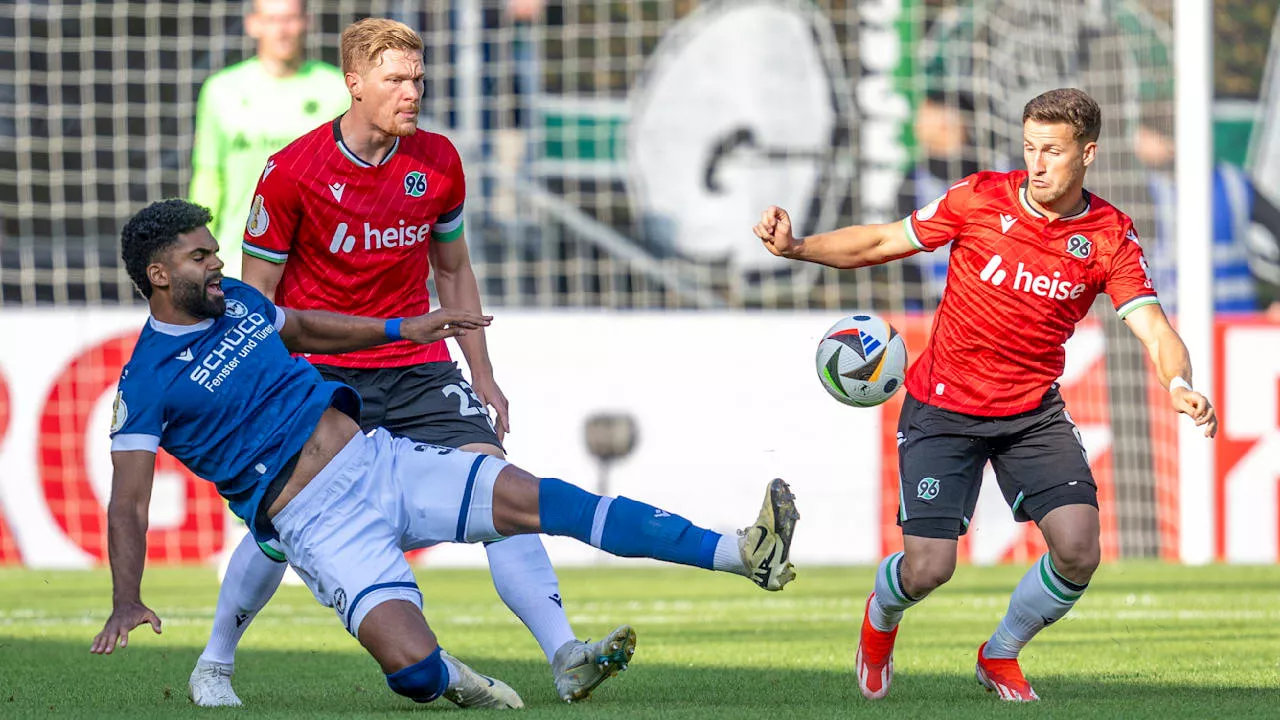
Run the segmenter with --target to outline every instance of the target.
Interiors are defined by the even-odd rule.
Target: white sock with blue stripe
[[[872,626],[883,633],[891,631],[899,624],[906,609],[918,603],[920,599],[912,598],[903,590],[901,578],[901,566],[904,553],[898,552],[884,558],[877,569],[874,588],[874,597],[868,607],[868,617]]]
[[[1016,658],[1023,647],[1041,630],[1066,615],[1088,587],[1068,580],[1057,573],[1047,552],[1030,569],[1022,578],[1012,594],[1008,609],[986,647],[983,654],[988,658]]]

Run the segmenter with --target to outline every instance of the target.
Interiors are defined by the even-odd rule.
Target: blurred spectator
[[[245,17],[245,32],[258,43],[255,56],[208,76],[199,94],[189,196],[192,201],[210,208],[213,216],[212,230],[220,245],[219,257],[226,263],[225,276],[241,277],[241,243],[254,189],[269,156],[308,131],[344,112],[350,100],[341,70],[323,62],[303,59],[303,41],[308,22],[303,0],[254,0],[251,13]]]
[[[898,216],[903,217],[941,197],[952,184],[980,169],[974,153],[974,140],[964,118],[973,116],[973,103],[965,94],[951,98],[954,102],[948,103],[941,97],[932,95],[924,100],[917,111],[913,125],[918,162],[908,172],[898,193]],[[945,285],[949,258],[948,245],[928,253],[919,253],[913,257],[914,264],[904,265],[904,273],[913,266],[920,275],[922,290],[918,300],[913,297],[908,304],[912,310],[935,305],[940,298]]]
[[[1271,314],[1280,316],[1280,209],[1256,188],[1244,171],[1228,163],[1218,163],[1213,171],[1213,246],[1212,251],[1214,307],[1216,313],[1252,312],[1268,308]],[[1173,172],[1175,145],[1165,133],[1143,126],[1135,135],[1135,153],[1150,171],[1149,188],[1156,207],[1156,236],[1150,258],[1152,273],[1164,307],[1170,312],[1176,312],[1176,273],[1175,190]]]

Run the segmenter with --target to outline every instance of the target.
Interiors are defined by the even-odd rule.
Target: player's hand
[[[504,394],[491,376],[473,376],[471,386],[485,408],[492,407],[493,411],[493,426],[500,442],[510,430],[508,410],[508,401]]]
[[[771,206],[762,213],[761,220],[753,228],[755,235],[763,241],[765,247],[776,256],[789,257],[795,243],[792,231],[791,221],[787,212],[783,209],[776,206]]]
[[[118,643],[121,648],[127,647],[129,631],[145,623],[149,623],[156,634],[161,634],[161,621],[153,611],[138,602],[116,606],[101,632],[95,637],[90,652],[96,654],[111,654]]]
[[[1175,410],[1180,413],[1186,414],[1192,418],[1197,426],[1204,426],[1204,436],[1211,438],[1215,436],[1218,428],[1218,420],[1214,409],[1209,401],[1204,395],[1189,389],[1179,387],[1172,391],[1172,400]]]
[[[420,344],[427,344],[450,337],[457,337],[465,335],[467,331],[482,328],[490,324],[493,317],[458,309],[443,308],[432,312],[403,320],[399,331],[403,338]]]

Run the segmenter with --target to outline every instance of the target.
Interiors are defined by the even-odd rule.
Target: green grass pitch
[[[1003,705],[973,678],[974,653],[996,624],[1023,568],[959,568],[956,579],[907,616],[899,636],[893,692],[887,700],[870,704],[859,695],[852,672],[856,635],[874,568],[801,568],[798,581],[779,594],[764,593],[740,578],[678,568],[615,564],[561,572],[568,613],[580,635],[598,637],[623,621],[634,625],[640,638],[631,669],[600,687],[589,702],[567,707],[555,698],[548,667],[532,638],[500,604],[484,571],[440,570],[419,573],[431,622],[446,648],[481,671],[507,680],[526,699],[525,717],[730,718],[1072,718],[1280,718],[1280,567],[1181,567],[1161,564],[1106,564],[1073,614],[1047,630],[1023,653],[1023,666],[1043,700],[1035,706]],[[109,657],[90,656],[87,648],[110,608],[108,573],[0,569],[0,717],[166,718],[171,717],[337,718],[404,717],[406,712],[459,712],[445,700],[420,708],[388,691],[376,665],[303,587],[285,587],[247,634],[237,665],[236,686],[246,709],[197,709],[186,699],[186,678],[209,630],[218,585],[210,568],[160,568],[147,572],[143,597],[165,622],[163,636],[137,629],[128,648]]]

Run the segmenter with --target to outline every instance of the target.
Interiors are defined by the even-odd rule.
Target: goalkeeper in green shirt
[[[257,41],[257,55],[208,76],[199,94],[192,165],[193,173],[189,196],[191,201],[210,208],[214,219],[210,227],[220,246],[219,257],[225,264],[224,275],[241,278],[241,243],[254,189],[269,156],[308,131],[346,111],[350,100],[341,70],[320,61],[304,61],[303,40],[307,22],[303,0],[254,0],[252,12],[245,19],[246,33]]]

